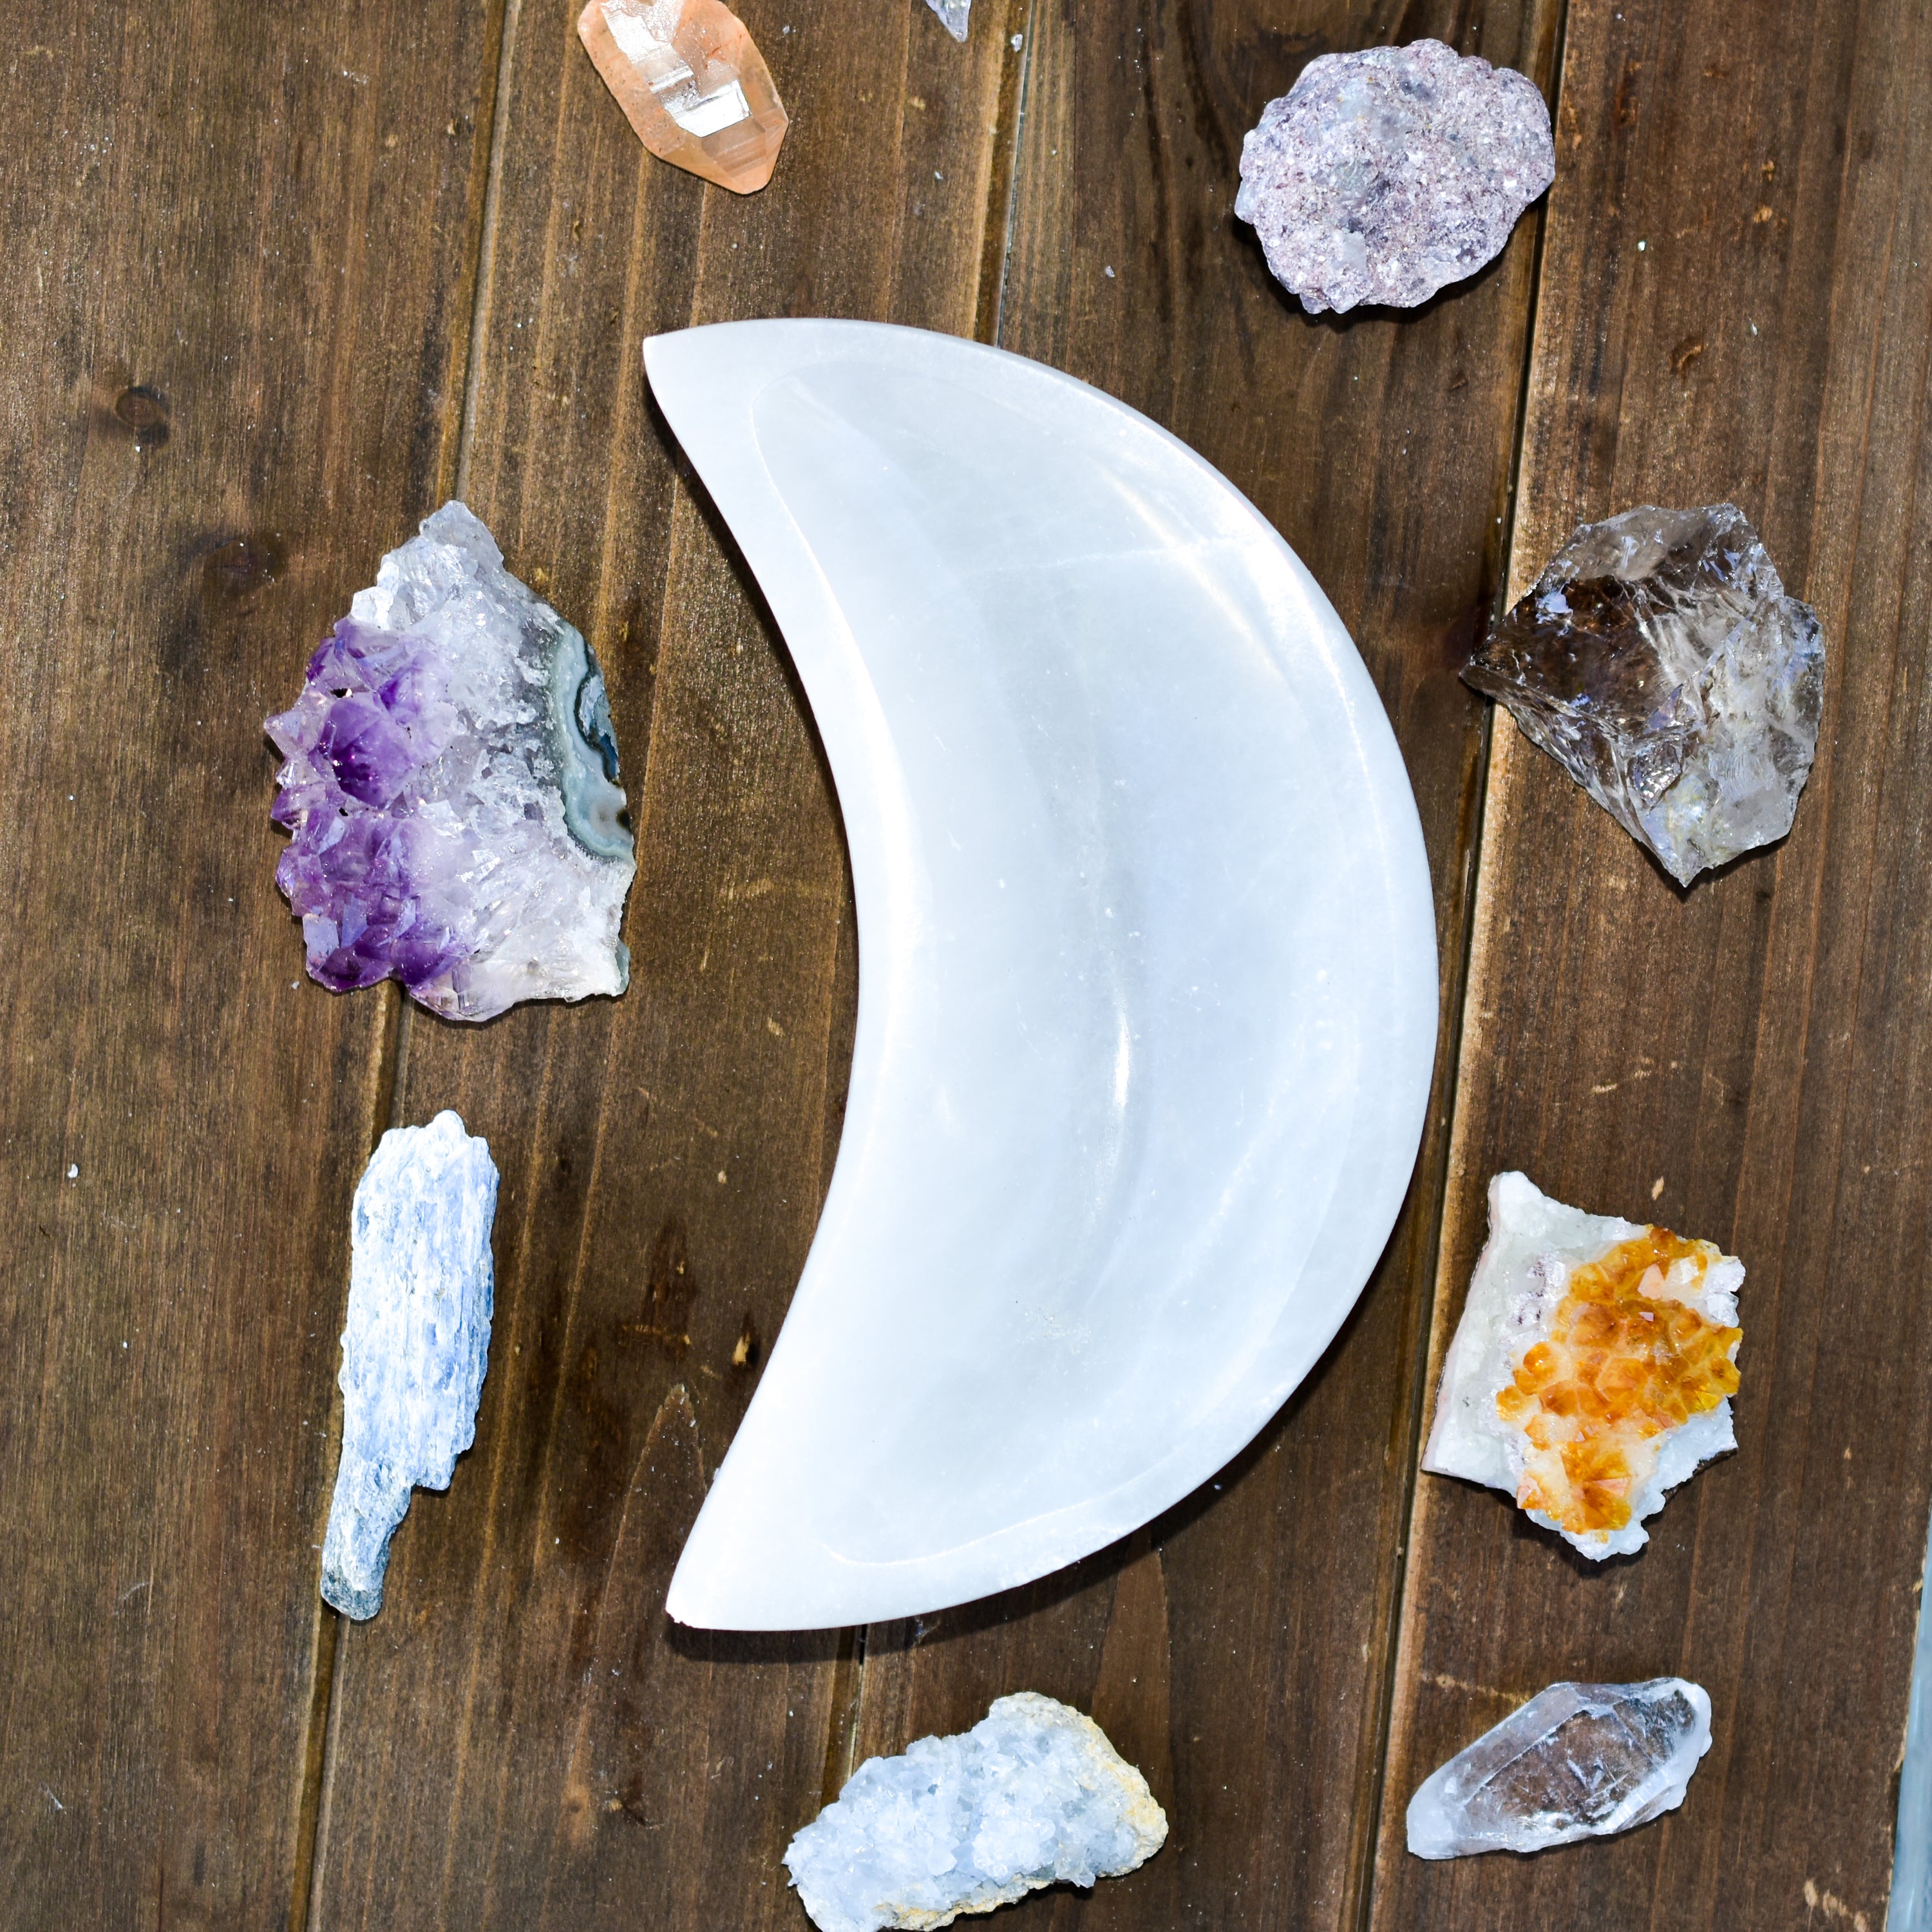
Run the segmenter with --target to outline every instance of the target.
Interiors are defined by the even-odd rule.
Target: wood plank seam
[[[834,1689],[830,1703],[825,1768],[820,1792],[820,1809],[836,1802],[855,1768],[860,1729],[860,1706],[863,1694],[868,1626],[860,1625],[842,1632],[841,1653],[835,1666]]]
[[[339,1614],[322,1602],[318,1592],[310,1609],[315,1618],[314,1666],[304,1747],[304,1768],[289,1921],[290,1932],[304,1932],[311,1919],[315,1857],[326,1785],[334,1699],[335,1670],[341,1623]],[[410,1007],[395,982],[385,982],[377,990],[385,1009],[376,1048],[376,1075],[365,1154],[373,1154],[385,1126],[398,1126],[410,1031]],[[331,1382],[328,1428],[330,1438],[340,1454],[344,1406],[339,1386]],[[310,1540],[319,1546],[326,1525],[315,1526]]]
[[[500,0],[502,10],[490,102],[490,130],[480,224],[466,344],[466,364],[462,413],[458,434],[454,494],[462,497],[469,487],[471,454],[485,356],[484,335],[491,300],[496,238],[509,99],[508,80],[521,14],[521,0]]]
[[[1011,0],[1005,23],[1006,31],[1023,34],[1020,58],[1003,78],[996,123],[1011,126],[1011,139],[995,149],[986,214],[982,220],[982,244],[974,332],[976,338],[997,346],[1001,341],[1014,227],[1017,216],[1020,181],[1018,161],[1036,40],[1036,0]]]
[[[1441,1267],[1441,1235],[1449,1198],[1455,1108],[1461,1082],[1461,1054],[1477,894],[1468,890],[1462,895],[1461,984],[1451,1034],[1440,1049],[1449,1071],[1442,1094],[1448,1118],[1430,1176],[1436,1197],[1430,1226],[1424,1232],[1424,1252],[1434,1254],[1423,1300],[1423,1314],[1413,1336],[1405,1462],[1398,1520],[1400,1527],[1395,1559],[1392,1602],[1384,1628],[1383,1666],[1375,1715],[1376,1775],[1360,1826],[1354,1875],[1356,1932],[1370,1932],[1374,1905],[1374,1874],[1382,1814],[1386,1802],[1390,1739],[1407,1586],[1410,1530],[1430,1392],[1427,1373],[1431,1353],[1432,1321]],[[1486,790],[1494,726],[1492,718],[1483,733],[1476,784],[1479,799]],[[1480,854],[1472,848],[1471,876],[1477,876]],[[1480,844],[1481,817],[1479,812],[1473,842]]]
[[[468,313],[451,334],[464,358],[461,382],[449,386],[462,397],[453,448],[446,434],[439,460],[436,497],[460,494],[466,481],[477,395],[480,334],[488,302],[492,226],[500,176],[507,66],[513,50],[521,0],[490,0],[491,17],[486,28],[482,66],[491,92],[478,119],[488,129],[482,143],[483,193],[472,196],[473,210],[465,250],[469,286]],[[304,1748],[304,1766],[288,1924],[291,1932],[308,1932],[318,1909],[316,1853],[332,1773],[336,1734],[336,1671],[343,1619],[322,1602],[318,1592],[314,1606],[317,1641]],[[385,1130],[400,1126],[406,1100],[406,1064],[414,1017],[411,1005],[395,982],[384,982],[377,994],[386,1004],[365,1156],[373,1154]],[[331,1382],[329,1433],[337,1459],[341,1452],[343,1407],[340,1389]],[[312,1541],[320,1548],[326,1527],[325,1520],[313,1526]],[[472,179],[478,161],[472,142]]]
[[[1432,1413],[1436,1320],[1446,1261],[1458,1116],[1466,1075],[1462,1048],[1469,1036],[1468,1003],[1478,980],[1475,970],[1481,876],[1489,811],[1490,771],[1499,727],[1493,705],[1485,719],[1474,787],[1475,822],[1462,847],[1466,878],[1459,948],[1462,983],[1454,1004],[1453,1035],[1442,1048],[1450,1070],[1444,1100],[1446,1115],[1435,1175],[1435,1210],[1425,1251],[1432,1250],[1420,1322],[1417,1325],[1409,1402],[1408,1455],[1403,1480],[1393,1601],[1384,1634],[1386,1648],[1376,1720],[1378,1767],[1355,1874],[1356,1932],[1371,1932],[1376,1900],[1376,1874],[1382,1813],[1386,1807],[1400,1664],[1409,1607],[1409,1558],[1425,1428]],[[1505,525],[1490,617],[1492,623],[1508,608],[1515,587],[1512,568],[1542,292],[1549,202],[1547,190],[1535,215],[1535,236],[1505,508]],[[1552,130],[1561,125],[1563,79],[1570,20],[1570,0],[1558,0],[1550,106]]]

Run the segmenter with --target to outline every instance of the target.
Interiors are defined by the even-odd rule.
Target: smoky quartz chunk
[[[1727,503],[1682,511],[1642,506],[1580,529],[1484,642],[1462,673],[1474,687],[1507,705],[1522,730],[1654,855],[1679,884],[1786,834],[1814,757],[1822,709],[1825,651],[1816,611],[1789,595],[1754,529],[1738,508]]]

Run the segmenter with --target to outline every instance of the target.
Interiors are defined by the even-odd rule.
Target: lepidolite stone
[[[1787,595],[1754,528],[1733,505],[1678,511],[1642,506],[1579,530],[1480,648],[1462,674],[1472,686],[1508,705],[1522,730],[1655,856],[1679,883],[1788,833],[1814,757],[1822,710],[1825,651],[1816,612]]]
[[[459,502],[426,519],[419,536],[382,559],[375,586],[363,591],[310,661],[302,695],[265,728],[285,757],[273,818],[295,835],[278,866],[277,881],[302,921],[311,976],[338,992],[396,976],[418,1002],[451,1019],[484,1021],[523,1000],[621,994],[628,981],[628,954],[619,935],[624,901],[635,868],[603,677],[582,636],[502,568],[501,553],[483,525]]]
[[[1501,250],[1523,208],[1552,183],[1555,163],[1549,115],[1541,94],[1526,76],[1425,39],[1402,48],[1380,47],[1318,57],[1306,67],[1287,95],[1270,102],[1244,142],[1235,213],[1256,228],[1272,272],[1312,312],[1349,310],[1364,302],[1413,308],[1448,284],[1472,276]]]
[[[493,1318],[494,1269],[490,1242],[499,1178],[484,1140],[468,1135],[456,1113],[445,1110],[428,1126],[386,1132],[356,1190],[352,1219],[352,1275],[339,1382],[344,1399],[344,1439],[322,1552],[322,1595],[352,1618],[370,1618],[380,1609],[391,1538],[407,1510],[414,1485],[447,1488],[458,1455],[472,1443]]]

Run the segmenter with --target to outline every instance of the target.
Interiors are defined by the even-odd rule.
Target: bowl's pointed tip
[[[665,1596],[665,1612],[671,1621],[688,1628],[719,1631],[772,1632],[840,1628],[874,1622],[898,1612],[898,1591],[872,1566],[842,1559],[812,1528],[812,1497],[767,1468],[765,1481],[730,1482],[722,1469],[686,1540]]]

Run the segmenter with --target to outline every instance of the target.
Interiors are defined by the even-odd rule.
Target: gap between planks
[[[481,196],[473,195],[467,249],[468,304],[463,326],[452,332],[452,346],[462,355],[462,367],[446,392],[462,398],[453,440],[446,424],[437,478],[438,500],[463,495],[467,488],[494,259],[494,226],[500,188],[510,62],[514,56],[522,0],[495,0],[486,28],[480,69],[486,92],[479,104],[472,145],[471,179],[483,182]],[[332,1768],[338,1725],[337,1682],[344,1618],[317,1594],[310,1707],[303,1742],[303,1772],[291,1883],[289,1932],[306,1932],[317,1919],[317,1852]],[[364,1155],[372,1154],[386,1130],[402,1124],[413,1011],[397,982],[388,981],[380,990],[387,1004],[380,1028]],[[340,1454],[343,1409],[339,1388],[332,1389],[329,1427],[332,1473]],[[326,1503],[322,1521],[314,1526],[312,1540],[319,1546],[326,1532]]]
[[[1463,1088],[1462,1047],[1467,1034],[1484,857],[1491,806],[1490,782],[1498,707],[1486,707],[1474,789],[1473,824],[1458,854],[1468,884],[1462,894],[1459,952],[1460,982],[1453,1005],[1450,1036],[1442,1045],[1448,1073],[1444,1090],[1440,1150],[1435,1160],[1433,1226],[1425,1231],[1426,1285],[1412,1348],[1408,1436],[1392,1600],[1387,1625],[1382,1687],[1376,1712],[1376,1776],[1353,1875],[1356,1904],[1353,1932],[1372,1932],[1376,1902],[1382,1815],[1387,1804],[1394,1712],[1408,1601],[1408,1575],[1424,1423],[1430,1410],[1437,1312],[1454,1231],[1450,1216],[1458,1118]],[[1553,181],[1538,212],[1498,568],[1489,614],[1492,623],[1509,605],[1515,573],[1520,486],[1527,441],[1531,390],[1540,316],[1549,208]],[[1560,124],[1570,0],[1556,0],[1549,101],[1552,136]]]

